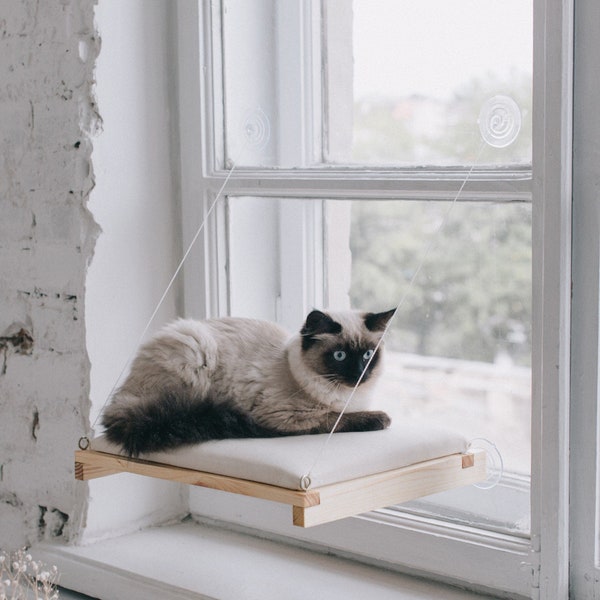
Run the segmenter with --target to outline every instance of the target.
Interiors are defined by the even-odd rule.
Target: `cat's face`
[[[382,345],[376,350],[377,346],[388,322],[394,314],[394,310],[381,313],[356,313],[352,312],[326,313],[315,310],[309,314],[301,331],[302,341],[302,356],[305,363],[310,369],[330,382],[353,388],[359,380],[361,384],[367,381],[376,373],[381,357]]]

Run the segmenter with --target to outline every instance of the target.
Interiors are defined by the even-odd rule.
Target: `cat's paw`
[[[374,431],[386,429],[391,425],[391,419],[387,413],[380,411],[373,411],[366,413],[367,417],[364,422],[365,427],[364,431]]]
[[[345,414],[337,431],[350,431],[359,432],[383,430],[390,426],[392,420],[384,411],[361,411],[363,412],[349,413]]]

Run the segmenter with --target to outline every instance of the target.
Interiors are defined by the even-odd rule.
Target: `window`
[[[570,13],[543,0],[485,1],[407,2],[226,0],[202,4],[200,65],[188,58],[183,68],[182,115],[184,235],[188,240],[204,214],[209,215],[201,252],[186,267],[185,306],[191,316],[234,313],[277,320],[295,330],[310,307],[372,303],[382,310],[403,300],[390,341],[392,398],[407,398],[395,409],[400,418],[415,413],[451,418],[502,447],[507,473],[493,490],[465,489],[304,532],[291,531],[275,506],[258,511],[252,499],[217,497],[208,490],[190,490],[191,512],[323,544],[340,551],[508,593],[530,595],[532,588],[565,589],[565,546],[568,366],[569,198]],[[182,37],[180,54],[189,57],[194,45]],[[200,91],[194,88],[194,67],[203,74]]]

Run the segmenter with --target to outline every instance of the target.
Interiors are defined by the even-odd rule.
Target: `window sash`
[[[570,254],[570,144],[571,128],[572,2],[534,1],[534,148],[533,175],[534,241],[534,273],[534,304],[540,309],[534,319],[534,349],[532,531],[531,541],[466,529],[408,515],[391,519],[369,515],[307,532],[293,531],[296,538],[326,545],[373,562],[379,561],[446,579],[470,581],[474,585],[526,595],[538,593],[544,597],[561,597],[567,586],[568,509],[567,496],[568,401]],[[178,5],[180,33],[180,81],[186,81],[180,92],[181,159],[184,235],[184,247],[225,179],[218,124],[222,122],[218,84],[218,53],[210,43],[219,36],[212,3]],[[451,198],[464,178],[464,170],[445,169],[410,171],[344,169],[280,170],[248,170],[240,168],[231,173],[226,193],[331,198]],[[195,317],[214,313],[219,298],[214,270],[217,218],[211,217],[198,245],[200,250],[187,261],[185,296],[186,310]],[[268,515],[245,498],[214,496],[200,489],[189,505],[211,518],[222,519],[278,535],[289,533],[275,524],[278,506]],[[489,192],[491,198],[526,201],[531,195],[531,178],[527,170],[474,171],[461,197],[467,199]],[[204,289],[191,290],[198,280],[208,283]],[[198,169],[198,157],[202,157],[202,170]],[[197,63],[194,52],[202,58]]]

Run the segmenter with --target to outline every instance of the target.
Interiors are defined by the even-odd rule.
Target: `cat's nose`
[[[356,366],[356,376],[357,380],[360,378],[364,371],[367,364],[367,361],[365,361],[361,359],[359,359]],[[368,376],[368,372],[369,371],[365,372],[363,378],[363,382]]]

